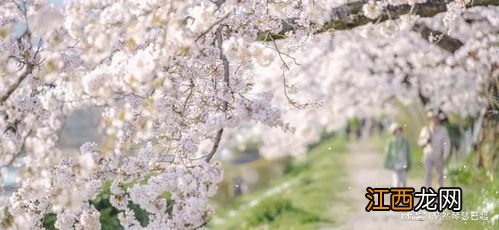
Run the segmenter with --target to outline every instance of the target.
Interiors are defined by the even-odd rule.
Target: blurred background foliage
[[[351,211],[348,201],[340,197],[349,187],[345,178],[347,173],[344,167],[345,157],[349,154],[346,146],[366,137],[375,145],[378,151],[382,152],[388,136],[385,129],[391,119],[370,120],[352,118],[341,132],[324,132],[320,141],[309,146],[309,152],[301,158],[286,157],[270,160],[261,157],[259,153],[261,142],[257,139],[248,139],[244,145],[230,148],[230,160],[221,161],[224,171],[224,179],[219,185],[219,189],[212,202],[217,211],[215,216],[211,219],[208,227],[214,229],[313,229],[336,224]],[[488,222],[475,222],[449,221],[442,225],[450,229],[497,229],[499,214],[499,190],[497,162],[498,145],[496,140],[497,126],[497,116],[489,114],[487,118],[480,121],[478,117],[461,118],[453,115],[448,115],[446,125],[451,139],[453,151],[446,168],[446,180],[449,185],[462,187],[464,192],[463,203],[464,211],[483,211],[489,213],[489,218],[497,218]],[[404,127],[404,132],[410,141],[411,151],[415,170],[409,171],[409,177],[423,177],[422,150],[416,143],[420,130],[427,122],[424,108],[419,104],[399,105],[395,120]],[[106,182],[101,193],[91,203],[101,212],[102,229],[122,229],[117,218],[118,211],[109,204],[109,188],[110,182]],[[81,125],[77,127],[68,126],[65,131],[68,146],[78,145],[78,137],[72,136],[73,131],[82,129]],[[144,227],[148,221],[148,214],[136,204],[130,204],[137,218]],[[44,220],[44,228],[54,229],[55,214],[47,214]],[[485,129],[483,135],[478,137],[479,141],[473,145],[473,131],[479,122],[481,127]],[[338,206],[332,208],[340,210],[332,220],[329,211],[333,203]]]

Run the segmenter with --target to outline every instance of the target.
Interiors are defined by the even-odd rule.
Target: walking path
[[[366,212],[365,208],[369,200],[365,199],[366,187],[391,187],[392,179],[392,175],[390,171],[384,169],[382,164],[383,160],[382,154],[375,151],[373,147],[366,142],[361,142],[350,145],[345,169],[347,170],[348,178],[350,183],[348,193],[341,199],[349,200],[352,212],[348,214],[342,220],[337,227],[328,227],[323,229],[360,229],[386,230],[395,229],[400,230],[423,229],[439,229],[439,223],[435,221],[402,220],[402,212],[384,211],[376,211]],[[408,187],[414,187],[417,191],[421,187],[423,183],[421,178],[408,178]],[[335,216],[341,216],[342,214],[335,210],[335,204],[333,203],[331,213]],[[345,210],[345,207],[336,207],[338,209]],[[430,216],[422,213],[427,219]],[[409,213],[414,215],[414,212]],[[389,199],[388,196],[385,200]]]

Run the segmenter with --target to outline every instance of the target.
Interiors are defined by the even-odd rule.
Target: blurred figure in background
[[[233,185],[234,183],[233,191],[233,195],[234,197],[238,197],[248,192],[248,187],[245,182],[241,177],[237,176],[238,177],[233,178]]]
[[[393,170],[393,186],[398,187],[405,187],[407,183],[406,182],[406,176],[407,172],[410,168],[411,164],[410,151],[409,144],[407,140],[403,135],[403,129],[398,123],[394,123],[388,128],[392,135],[385,149],[385,162],[384,166],[388,169]]]
[[[441,123],[441,114],[437,112],[429,112],[428,115],[429,120],[429,125],[424,127],[421,131],[418,143],[423,149],[423,159],[425,167],[425,187],[431,187],[432,175],[433,168],[435,169],[438,175],[438,183],[441,188],[443,186],[444,174],[444,163],[449,154],[451,145],[449,135],[445,127]]]

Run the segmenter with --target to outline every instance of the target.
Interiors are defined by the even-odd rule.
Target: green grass
[[[461,165],[457,165],[453,168],[449,169],[449,173],[448,177],[452,186],[457,186],[462,188],[463,192],[463,212],[472,212],[487,213],[489,221],[475,220],[470,220],[466,221],[460,220],[454,220],[444,223],[444,226],[450,229],[462,230],[469,229],[482,229],[486,230],[499,229],[499,220],[492,221],[492,217],[499,218],[499,183],[496,178],[499,174],[497,168],[495,172],[488,172],[482,168],[476,168],[473,163],[476,156],[473,152]]]
[[[217,215],[210,224],[208,228],[217,229],[315,229],[319,226],[333,225],[339,220],[331,218],[330,208],[333,202],[341,202],[339,197],[340,193],[346,190],[346,182],[342,181],[346,174],[343,167],[345,148],[344,138],[338,137],[323,141],[318,145],[313,147],[309,153],[305,161],[296,162],[289,167],[285,176],[275,181],[268,189],[245,195],[238,199],[234,204],[223,210],[217,210]],[[269,191],[284,184],[289,186],[275,194],[269,195]],[[258,204],[251,205],[255,200],[259,200]]]

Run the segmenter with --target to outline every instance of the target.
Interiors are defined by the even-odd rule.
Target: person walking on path
[[[432,181],[432,172],[434,168],[438,175],[438,183],[441,188],[444,182],[444,163],[450,152],[451,145],[449,135],[446,128],[441,124],[441,119],[438,113],[433,112],[429,112],[428,116],[430,120],[429,125],[422,128],[418,142],[418,143],[423,149],[423,160],[425,168],[425,187],[431,187]]]
[[[394,135],[390,138],[385,150],[385,160],[384,165],[386,169],[393,170],[393,187],[405,187],[407,183],[406,182],[406,175],[411,166],[411,160],[409,144],[407,140],[403,135],[403,129],[398,123],[394,123],[390,126],[389,131]]]

